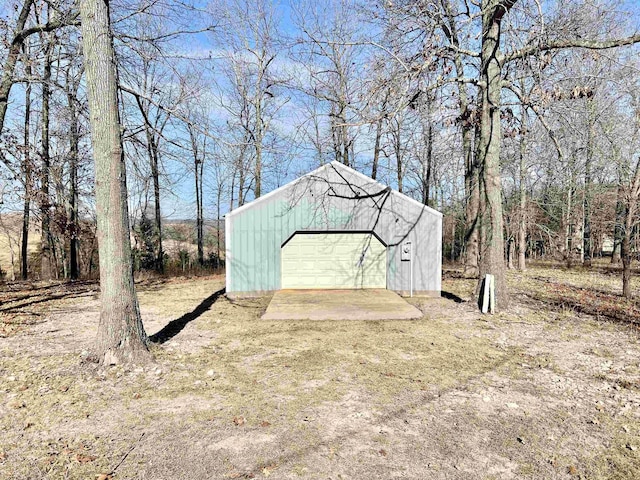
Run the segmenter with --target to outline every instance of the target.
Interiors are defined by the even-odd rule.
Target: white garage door
[[[386,288],[386,247],[371,233],[344,233],[297,233],[282,247],[281,256],[282,288],[291,289],[323,289]]]

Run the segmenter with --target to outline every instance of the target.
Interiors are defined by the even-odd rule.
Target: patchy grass
[[[51,282],[15,282],[4,286],[0,293],[0,338],[9,336],[24,330],[31,326],[47,321],[49,315],[59,312],[65,312],[84,301],[97,298],[98,285],[94,282],[80,282],[68,283],[53,281]]]
[[[565,269],[552,269],[535,266],[529,268],[524,272],[511,272],[509,278],[510,284],[518,292],[542,303],[546,306],[590,315],[620,322],[629,323],[640,329],[640,302],[636,299],[626,299],[621,296],[621,281],[620,274],[612,275],[609,270],[586,270],[582,268]],[[633,278],[634,291],[640,291],[640,279]]]
[[[0,216],[0,269],[6,276],[10,280],[20,276],[20,256],[22,233],[22,215],[17,213],[2,213]],[[28,254],[31,255],[39,251],[40,245],[40,232],[33,228],[33,222],[29,232],[28,243]]]
[[[450,271],[442,284],[450,298],[410,300],[426,314],[418,321],[261,321],[268,298],[234,301],[215,294],[223,287],[222,277],[147,280],[137,286],[145,325],[150,334],[166,330],[162,343],[151,345],[156,362],[150,366],[101,368],[79,363],[79,353],[91,344],[99,311],[92,285],[68,291],[50,286],[41,290],[18,287],[1,293],[6,316],[28,308],[40,309],[38,319],[0,340],[0,427],[4,433],[0,445],[0,478],[112,478],[167,479],[212,478],[630,478],[639,477],[640,346],[636,337],[623,323],[605,324],[577,309],[559,309],[529,295],[560,295],[556,284],[579,289],[580,272],[564,272],[555,278],[555,270],[539,267],[523,274],[509,274],[514,301],[509,310],[493,316],[480,316],[473,302],[459,302],[471,298],[476,284]]]

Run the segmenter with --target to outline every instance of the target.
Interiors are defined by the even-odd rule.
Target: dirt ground
[[[425,313],[423,319],[402,321],[260,321],[269,299],[230,301],[222,294],[223,277],[145,281],[138,286],[144,324],[153,341],[154,365],[104,369],[80,360],[94,338],[99,309],[96,284],[9,284],[0,293],[0,479],[261,479],[566,479],[640,478],[640,355],[638,302],[624,302],[618,295],[619,277],[605,270],[561,269],[543,265],[509,276],[511,301],[506,312],[482,317],[471,300],[473,281],[463,279],[453,270],[445,272],[443,298],[410,300]]]

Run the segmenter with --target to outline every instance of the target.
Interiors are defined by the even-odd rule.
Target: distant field
[[[20,266],[20,253],[22,222],[22,215],[18,213],[0,215],[0,267],[4,273],[5,271],[8,279],[12,279],[19,274]],[[40,244],[40,233],[34,229],[32,224],[29,235],[28,246],[28,250],[30,254],[38,251]],[[14,265],[12,268],[12,254]]]

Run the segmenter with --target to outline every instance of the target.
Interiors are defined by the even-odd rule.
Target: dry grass
[[[626,299],[621,296],[622,288],[621,273],[618,268],[613,268],[601,261],[594,269],[574,268],[551,268],[537,265],[531,266],[524,272],[511,272],[510,283],[513,288],[520,293],[532,299],[539,301],[548,306],[587,314],[611,320],[630,324],[640,328],[640,302],[636,299]],[[632,291],[640,291],[640,278],[634,277],[632,281]]]
[[[21,214],[0,214],[0,269],[4,272],[8,279],[12,280],[19,276],[20,268],[20,255],[22,232],[22,218]],[[40,233],[34,229],[30,229],[28,241],[28,251],[30,255],[39,251],[40,243]]]
[[[191,478],[623,478],[640,477],[638,416],[640,383],[639,342],[624,325],[600,323],[596,318],[534,304],[523,293],[542,289],[551,281],[577,286],[581,273],[561,272],[542,268],[510,277],[516,300],[507,313],[481,318],[473,304],[444,299],[414,300],[426,314],[419,321],[285,321],[260,321],[269,299],[233,301],[212,295],[223,287],[222,277],[145,281],[137,287],[147,331],[154,334],[173,320],[181,326],[167,342],[151,347],[157,362],[149,367],[102,369],[79,363],[79,353],[91,343],[99,308],[89,285],[81,292],[37,303],[45,310],[39,321],[0,339],[0,428],[4,432],[0,445],[0,478],[95,478],[116,468],[114,478],[186,479]],[[447,275],[443,288],[457,297],[470,298],[475,282]],[[4,304],[16,306],[43,293],[25,290],[2,293]]]

